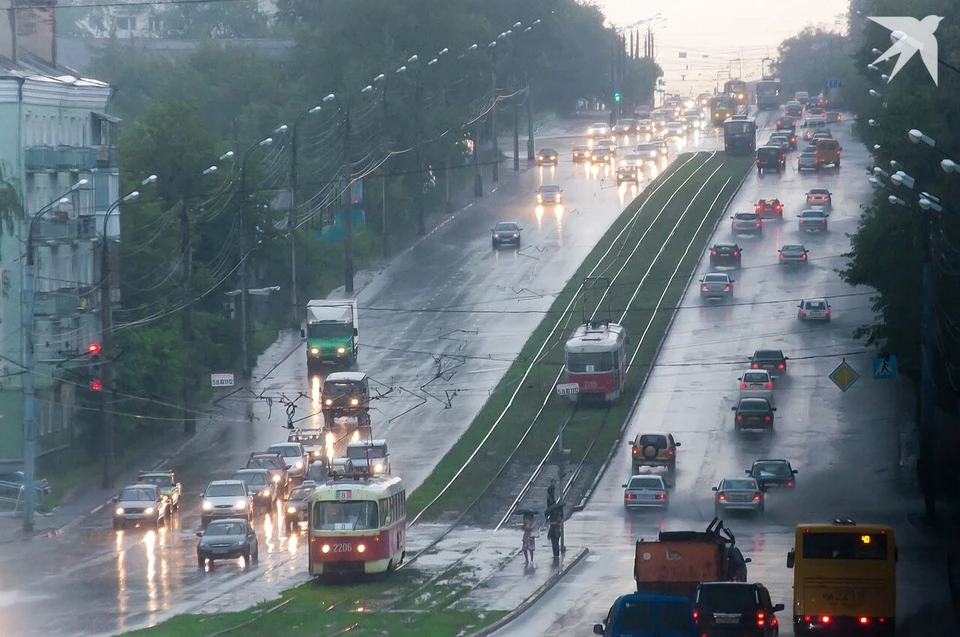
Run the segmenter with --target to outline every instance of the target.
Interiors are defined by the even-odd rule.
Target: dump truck
[[[697,586],[702,582],[735,581],[746,581],[749,558],[745,559],[736,544],[734,535],[719,518],[714,518],[705,531],[661,531],[657,540],[637,540],[634,570],[638,594],[673,595],[685,596],[693,601]]]
[[[308,371],[314,371],[325,364],[348,368],[355,364],[357,360],[359,342],[358,321],[358,309],[355,299],[341,300],[312,300],[308,302],[307,307],[305,328],[301,330],[301,337],[305,339]]]

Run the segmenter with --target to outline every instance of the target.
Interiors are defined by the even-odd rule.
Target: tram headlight
[[[358,544],[357,549],[358,553],[364,553],[366,548],[364,544],[360,543],[362,544]]]
[[[328,544],[323,544],[321,547],[321,552],[325,554],[329,553],[331,549],[330,545]]]
[[[333,400],[329,398],[328,398],[324,401],[325,403],[325,405],[330,406],[333,404]]]
[[[351,406],[358,406],[359,404],[359,399],[355,398],[352,398],[350,402]]]

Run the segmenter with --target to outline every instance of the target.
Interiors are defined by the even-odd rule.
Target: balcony
[[[96,146],[96,168],[118,168],[118,150],[116,146]]]
[[[53,220],[41,219],[36,221],[33,227],[33,239],[35,243],[54,242],[68,242],[78,239],[78,224],[76,220]]]
[[[35,146],[26,148],[24,153],[25,169],[28,172],[44,172],[56,170],[57,162],[57,149],[49,146]]]
[[[28,147],[25,151],[25,168],[27,172],[50,172],[61,171],[84,172],[92,170],[98,166],[98,149],[93,147],[80,147],[61,145],[56,147],[44,146]]]

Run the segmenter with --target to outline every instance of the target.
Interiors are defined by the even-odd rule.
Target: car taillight
[[[726,501],[726,497],[725,493],[721,492],[719,492],[717,497],[719,501]]]
[[[735,256],[739,256],[739,251],[734,251],[733,254]]]
[[[707,291],[708,290],[708,286],[705,284],[701,286],[701,290],[703,291]]]
[[[802,257],[802,259],[807,259],[807,254],[803,254]]]
[[[787,486],[789,487],[793,487],[794,485],[793,481],[788,481]]]
[[[675,450],[671,449],[669,450],[668,451],[668,456],[672,456],[675,454]]]
[[[755,225],[759,228],[760,227],[762,222],[759,220],[758,220]]]
[[[759,493],[755,493],[753,496],[753,501],[760,501],[761,497],[761,494]]]
[[[861,617],[859,618],[859,622],[861,625],[865,625],[869,623],[869,618],[867,617]]]
[[[781,363],[778,365],[778,369],[782,369],[781,370],[785,369],[785,363]]]
[[[636,456],[637,454],[638,456],[638,449],[635,447],[633,447],[632,450],[632,455]]]
[[[693,618],[695,622],[698,622],[699,620],[699,612],[695,609],[693,612]]]
[[[752,369],[759,369],[759,363],[754,362],[751,366]]]
[[[757,624],[759,627],[765,626],[766,622],[766,617],[764,612],[762,611],[758,611],[756,616]]]
[[[731,287],[728,283],[724,288],[725,291],[730,291]]]
[[[830,316],[830,310],[828,309],[826,310],[825,311],[825,316]]]
[[[740,384],[740,388],[742,389],[746,389],[747,388],[747,384],[745,382],[741,382]]]
[[[666,496],[666,494],[664,493],[658,493],[657,495],[657,499],[660,500],[665,500]]]
[[[736,417],[737,421],[743,421],[744,418],[743,415],[737,415]]]
[[[711,256],[715,256],[717,255],[717,251],[716,250],[712,250],[711,252]]]
[[[764,417],[764,421],[766,422],[770,422],[772,420],[771,416],[768,415]]]
[[[806,310],[802,310],[801,313],[802,316],[807,316],[807,312]]]
[[[778,204],[774,206],[775,210],[779,211],[782,210],[782,205]]]
[[[628,493],[626,494],[625,495],[625,499],[630,500],[635,498],[634,494]]]
[[[780,260],[781,259],[785,258],[783,254],[781,253],[779,256]]]
[[[766,389],[772,389],[773,387],[773,383],[771,382],[769,382],[765,384]]]
[[[820,619],[821,623],[825,624],[829,624],[830,623],[832,618],[829,616],[821,616]]]
[[[737,224],[735,219],[734,221],[733,219],[732,224],[731,222],[732,227],[736,227]]]

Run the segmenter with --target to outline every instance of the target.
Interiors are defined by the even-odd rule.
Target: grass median
[[[699,260],[702,249],[726,203],[752,165],[751,160],[703,153],[682,157],[630,205],[606,233],[562,291],[470,427],[421,486],[408,499],[408,512],[418,512],[439,496],[423,518],[435,519],[446,513],[462,511],[490,485],[541,406],[563,366],[563,343],[580,321],[580,309],[576,304],[564,312],[584,278],[592,273],[612,277],[623,267],[608,296],[613,321],[621,320],[631,338],[628,354],[635,357],[627,375],[625,394],[609,409],[582,407],[573,410],[571,401],[551,395],[537,423],[518,452],[517,461],[538,462],[552,445],[559,424],[574,412],[564,431],[564,447],[572,450],[571,462],[578,462],[594,439],[588,462],[599,462],[607,454],[638,391],[690,275]],[[477,454],[446,492],[441,493],[488,433],[506,408],[506,414]],[[524,376],[544,342],[549,343],[528,375]],[[650,230],[635,255],[629,256],[646,229]],[[633,294],[646,273],[640,293]],[[680,268],[670,282],[679,261]],[[641,335],[650,326],[642,342]]]
[[[125,633],[137,637],[211,637],[228,634],[232,637],[255,637],[263,635],[389,635],[393,637],[446,637],[473,632],[491,624],[504,616],[506,612],[456,609],[450,607],[469,590],[469,574],[461,574],[463,578],[432,581],[431,575],[412,569],[404,569],[384,578],[351,585],[326,586],[310,582],[285,592],[280,600],[265,602],[251,609],[235,613],[197,614],[180,615],[151,628]]]

